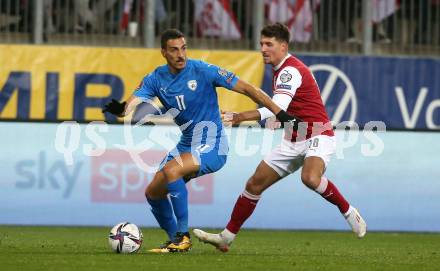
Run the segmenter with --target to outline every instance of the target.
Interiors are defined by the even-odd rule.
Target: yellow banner
[[[159,49],[104,48],[61,46],[34,46],[0,45],[0,119],[51,120],[77,120],[82,121],[103,120],[104,116],[97,104],[100,99],[108,98],[110,94],[119,93],[124,100],[129,97],[145,75],[153,71],[156,67],[166,63]],[[242,79],[260,87],[263,79],[264,66],[261,57],[258,52],[243,51],[211,51],[189,50],[188,57],[202,60],[219,66],[235,73]],[[256,109],[255,103],[245,96],[218,87],[220,108],[224,110],[240,111]]]

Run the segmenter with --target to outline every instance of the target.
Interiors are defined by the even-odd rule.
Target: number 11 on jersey
[[[185,110],[186,108],[184,101],[184,95],[177,95],[179,96],[175,96],[175,97],[177,101],[178,109],[181,110]]]

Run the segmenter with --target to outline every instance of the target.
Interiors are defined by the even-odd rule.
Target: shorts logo
[[[282,83],[284,83],[289,82],[292,78],[292,74],[290,74],[287,70],[285,71],[280,75],[280,79]]]
[[[291,90],[291,85],[284,84],[280,84],[276,86],[276,89],[280,89]]]
[[[219,67],[218,73],[222,76],[226,77],[228,75],[228,71],[224,69],[220,68]]]
[[[191,80],[187,82],[187,85],[190,90],[195,91],[197,87],[197,81],[195,80]]]

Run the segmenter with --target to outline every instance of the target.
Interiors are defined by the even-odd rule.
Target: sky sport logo
[[[98,203],[141,203],[145,202],[144,191],[148,184],[153,180],[154,174],[150,172],[146,172],[142,170],[131,160],[129,155],[126,151],[115,149],[105,151],[102,155],[91,158],[91,166],[92,170],[91,175],[91,201]],[[211,204],[213,201],[213,192],[214,176],[211,174],[191,180],[187,185],[189,196],[188,200],[190,204]],[[142,154],[142,158],[151,165],[158,166],[166,154],[166,151],[148,150]]]

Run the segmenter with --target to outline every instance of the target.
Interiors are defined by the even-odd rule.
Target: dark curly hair
[[[290,34],[289,30],[286,25],[280,23],[276,23],[274,24],[266,25],[261,31],[261,35],[267,37],[272,38],[273,36],[276,40],[280,41],[284,41],[289,44],[290,38]]]

